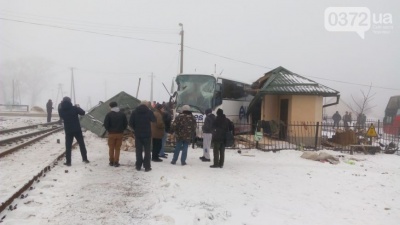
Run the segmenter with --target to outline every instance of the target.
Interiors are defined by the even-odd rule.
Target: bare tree
[[[31,58],[23,58],[15,60],[8,60],[1,63],[1,70],[0,74],[2,78],[0,84],[1,85],[3,102],[8,103],[12,102],[12,98],[13,80],[18,84],[19,89],[22,100],[25,104],[34,105],[38,103],[37,101],[40,99],[41,92],[45,89],[47,83],[51,78],[50,70],[51,66],[51,63],[41,58],[33,57]]]
[[[360,90],[362,95],[362,97],[357,99],[352,95],[352,98],[355,105],[355,108],[351,107],[352,111],[358,115],[367,113],[377,105],[371,105],[371,103],[376,93],[371,94],[372,85],[372,83],[369,87],[367,92],[365,92],[362,90]]]
[[[355,107],[350,107],[352,111],[356,114],[357,121],[357,125],[360,127],[364,129],[366,124],[366,116],[365,114],[369,112],[372,108],[376,107],[376,105],[371,105],[373,99],[376,94],[377,93],[371,93],[372,85],[372,83],[369,87],[367,92],[360,90],[362,95],[361,97],[357,98],[355,98],[352,94],[352,98],[355,105]]]

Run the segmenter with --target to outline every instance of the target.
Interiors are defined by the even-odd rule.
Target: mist
[[[162,83],[170,89],[172,80],[179,72],[181,27],[177,24],[182,23],[185,34],[184,45],[184,73],[216,74],[249,83],[253,82],[270,70],[280,66],[339,91],[341,96],[341,105],[326,108],[328,116],[336,110],[345,110],[346,106],[352,103],[352,96],[358,98],[361,90],[366,91],[372,83],[372,93],[376,93],[370,104],[374,106],[368,113],[367,117],[382,118],[389,96],[400,95],[400,77],[396,66],[400,58],[400,35],[398,30],[400,7],[399,1],[347,1],[326,1],[322,2],[308,1],[185,1],[96,1],[92,0],[78,1],[23,0],[9,1],[1,0],[0,16],[5,19],[0,20],[0,47],[2,103],[10,102],[12,79],[18,79],[21,85],[21,104],[38,105],[43,107],[48,99],[55,101],[62,86],[62,96],[70,95],[72,72],[74,74],[77,103],[87,108],[107,99],[123,90],[135,97],[140,77],[141,83],[137,98],[144,100],[150,100],[150,75],[154,74],[154,100],[161,102],[170,98]],[[363,39],[355,32],[330,32],[324,28],[324,10],[338,5],[368,7],[373,14],[388,13],[392,15],[392,28],[386,33],[377,33],[372,26]]]

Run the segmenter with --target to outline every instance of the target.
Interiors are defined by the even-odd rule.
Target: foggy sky
[[[138,79],[142,79],[138,98],[149,100],[150,96],[150,74],[154,73],[154,101],[168,101],[168,95],[163,86],[162,81],[170,90],[172,78],[179,72],[180,28],[179,23],[183,24],[185,35],[185,45],[227,57],[259,65],[255,66],[234,61],[188,48],[184,48],[184,73],[194,73],[213,74],[216,66],[217,74],[251,83],[273,68],[281,66],[339,91],[343,100],[348,103],[352,103],[352,95],[358,99],[362,90],[367,91],[367,87],[320,79],[319,78],[398,89],[394,90],[373,88],[371,93],[376,93],[372,103],[375,107],[369,116],[377,118],[382,118],[389,96],[400,95],[400,75],[397,68],[400,61],[400,38],[399,29],[400,3],[396,1],[319,1],[183,1],[73,0],[63,1],[41,0],[17,0],[9,1],[1,0],[0,17],[11,19],[116,35],[172,43],[168,44],[149,42],[132,39],[102,35],[0,20],[0,61],[40,58],[52,64],[46,80],[46,86],[39,96],[38,104],[44,107],[47,99],[52,98],[55,102],[59,82],[63,85],[64,95],[69,95],[71,67],[75,68],[74,72],[77,102],[85,108],[90,97],[92,105],[111,97],[121,91],[125,91],[135,97]],[[328,32],[324,26],[324,12],[326,8],[335,6],[361,6],[368,7],[372,13],[390,13],[393,17],[393,30],[388,34],[376,34],[371,30],[366,32],[364,41],[354,32]],[[28,104],[29,98],[22,100]]]

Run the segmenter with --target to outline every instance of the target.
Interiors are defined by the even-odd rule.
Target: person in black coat
[[[208,109],[205,111],[206,117],[202,128],[203,136],[203,156],[200,157],[200,161],[201,160],[204,162],[210,162],[210,158],[211,142],[212,138],[213,124],[215,119],[215,115],[213,114],[212,113],[212,109]]]
[[[69,97],[64,97],[61,103],[61,107],[59,109],[59,116],[63,119],[64,123],[65,136],[66,154],[66,161],[65,165],[71,166],[71,152],[72,144],[74,137],[77,141],[79,145],[82,158],[83,162],[89,163],[87,156],[87,151],[85,145],[81,127],[78,115],[85,115],[85,111],[80,108],[79,105],[73,106]]]
[[[137,170],[140,171],[143,164],[146,172],[151,171],[151,161],[150,163],[151,155],[150,148],[152,135],[151,130],[151,122],[156,122],[156,119],[152,111],[149,109],[148,102],[144,101],[132,112],[129,122],[129,126],[133,129],[135,135],[136,157],[136,163],[135,165]],[[143,149],[144,151],[144,159],[143,156]]]
[[[223,111],[222,109],[218,109],[217,111],[217,115],[213,124],[212,142],[213,142],[214,164],[209,167],[214,168],[223,168],[224,162],[226,138],[226,135],[229,130],[229,122],[225,115],[224,116]]]
[[[53,104],[51,99],[50,98],[46,104],[47,116],[47,123],[51,122],[52,111],[53,109]]]
[[[336,111],[332,117],[333,121],[334,121],[333,128],[335,128],[335,125],[338,129],[339,127],[339,123],[342,118],[338,111]]]
[[[126,115],[122,112],[118,106],[117,102],[110,102],[109,106],[110,106],[111,110],[106,116],[104,120],[104,126],[108,133],[109,158],[109,166],[120,167],[119,161],[120,151],[123,139],[124,132],[128,124]]]
[[[164,135],[162,141],[162,146],[158,157],[167,158],[168,154],[165,153],[165,148],[166,142],[168,135],[169,132],[170,134],[172,118],[167,105],[165,104],[163,104],[161,109],[163,117],[163,121],[165,125],[165,130]]]

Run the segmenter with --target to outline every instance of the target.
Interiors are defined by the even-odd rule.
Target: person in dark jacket
[[[132,112],[129,122],[130,127],[134,130],[135,137],[136,155],[136,163],[135,165],[137,170],[140,171],[142,166],[144,167],[146,172],[151,171],[151,154],[150,149],[152,133],[151,132],[151,122],[155,122],[156,119],[153,113],[149,108],[149,103],[145,101],[141,101],[143,102]],[[143,149],[144,151],[144,159],[143,156]]]
[[[170,134],[172,118],[167,105],[163,103],[163,107],[162,106],[161,111],[163,115],[163,119],[165,126],[165,130],[164,135],[162,141],[162,146],[160,151],[159,156],[163,158],[167,158],[168,154],[165,153],[165,148],[166,142],[168,135],[169,132]]]
[[[177,140],[172,161],[171,160],[171,164],[175,164],[178,159],[181,150],[182,150],[181,163],[182,166],[186,165],[187,151],[190,143],[195,133],[197,124],[195,119],[190,110],[190,106],[185,104],[182,108],[182,113],[178,116],[176,118],[172,124],[171,128],[171,132],[175,133],[176,139]]]
[[[342,119],[343,119],[344,126],[346,130],[347,130],[349,126],[348,116],[348,114],[349,116],[348,111],[346,111],[345,114]]]
[[[71,152],[72,144],[74,137],[77,141],[79,145],[80,150],[83,162],[89,163],[87,156],[87,151],[85,145],[81,127],[78,115],[85,115],[85,111],[80,108],[79,105],[73,106],[69,97],[64,97],[61,103],[61,106],[59,110],[59,116],[63,119],[64,123],[65,136],[66,154],[66,161],[65,165],[71,166]]]
[[[120,153],[124,132],[128,124],[126,115],[122,112],[118,106],[117,102],[111,102],[109,105],[111,110],[106,116],[104,120],[104,126],[108,133],[109,158],[109,165],[111,166],[120,167],[119,161]]]
[[[212,138],[213,124],[215,119],[215,115],[213,114],[211,109],[207,109],[205,112],[206,116],[203,127],[202,126],[203,138],[203,156],[199,158],[204,162],[210,162],[210,158],[211,142]]]
[[[162,140],[164,136],[165,130],[165,125],[163,120],[163,116],[161,111],[162,105],[157,103],[153,112],[154,115],[156,119],[156,121],[151,123],[152,137],[152,161],[155,162],[162,162],[163,160],[159,158],[160,151],[162,147]]]
[[[335,128],[335,125],[338,129],[339,127],[339,123],[342,118],[338,111],[336,111],[332,117],[333,121],[334,121],[333,128]]]
[[[51,122],[52,111],[53,109],[53,104],[51,99],[50,98],[46,104],[47,116],[47,121],[48,123]]]
[[[225,115],[224,116],[223,111],[222,109],[218,109],[217,111],[217,115],[213,124],[213,129],[212,140],[214,145],[213,147],[214,161],[213,165],[209,166],[212,168],[223,168],[224,162],[226,138],[226,134],[229,130],[229,122]]]

